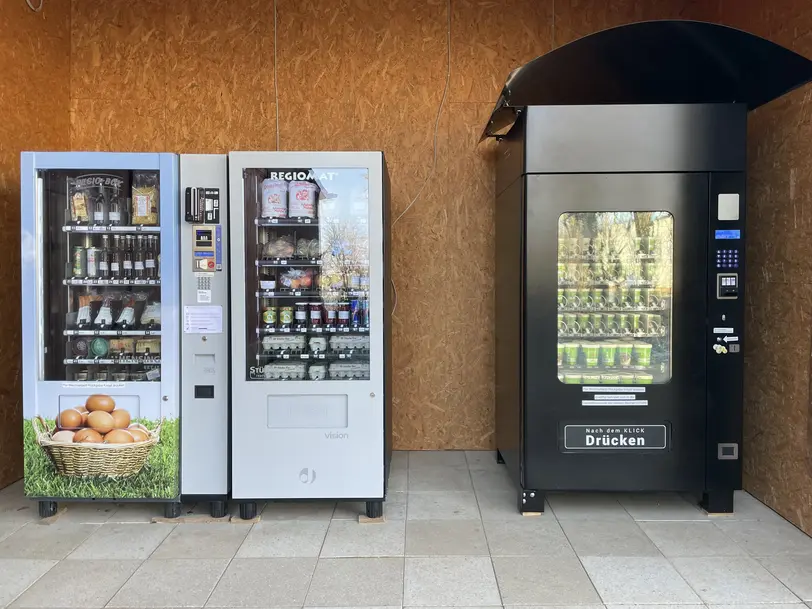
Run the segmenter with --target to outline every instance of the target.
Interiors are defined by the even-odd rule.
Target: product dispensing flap
[[[509,76],[480,139],[495,137],[509,131],[522,108],[535,105],[674,104],[721,103],[745,103],[750,111],[812,80],[812,61],[764,38],[731,27],[696,21],[663,20],[635,23],[605,30],[574,41],[535,59],[516,69]]]

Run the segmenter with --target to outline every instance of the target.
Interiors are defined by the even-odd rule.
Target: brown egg
[[[82,414],[73,409],[67,409],[60,412],[58,424],[61,429],[76,429],[82,426]]]
[[[111,396],[100,394],[96,394],[89,396],[86,402],[86,407],[89,412],[102,411],[109,413],[115,409],[115,402]]]
[[[135,442],[133,437],[126,429],[116,429],[107,433],[104,438],[104,443],[113,444],[125,444]]]
[[[143,431],[142,429],[130,427],[127,431],[131,434],[135,442],[141,442],[149,440],[149,436],[147,432]]]
[[[73,408],[81,413],[88,413],[88,412],[87,408],[83,405],[78,405]]]
[[[113,418],[115,423],[114,427],[117,429],[126,429],[130,425],[131,419],[130,415],[128,411],[124,409],[118,409],[110,413]]]
[[[103,441],[103,437],[99,432],[92,429],[84,429],[75,433],[73,440],[76,443],[100,443]]]
[[[89,426],[101,434],[105,434],[114,428],[115,422],[111,414],[103,411],[92,411],[88,416],[88,422]]]
[[[52,435],[52,441],[60,443],[73,443],[75,434],[73,431],[63,430],[56,433]]]
[[[138,429],[148,434],[149,434],[149,432],[148,428],[141,424],[137,423],[132,423],[134,424],[129,425],[129,430]]]

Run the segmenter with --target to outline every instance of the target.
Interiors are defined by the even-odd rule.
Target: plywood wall
[[[509,71],[559,44],[599,29],[641,19],[682,16],[690,2],[673,0],[275,0],[72,0],[71,144],[76,149],[165,150],[184,152],[220,152],[242,149],[383,149],[390,164],[396,217],[409,208],[394,227],[394,276],[398,299],[394,320],[394,427],[397,448],[414,449],[492,448],[494,428],[493,295],[493,169],[489,145],[477,146],[478,136]],[[435,123],[449,69],[448,89],[434,147]]]
[[[810,403],[810,356],[812,349],[812,238],[812,86],[808,86],[751,113],[748,123],[748,241],[747,246],[745,375],[744,488],[812,535],[812,407]],[[812,4],[787,0],[719,0],[710,3],[706,18],[758,34],[812,59]]]
[[[50,1],[41,13],[33,13],[23,1],[0,0],[0,72],[2,79],[0,90],[0,241],[3,245],[3,256],[0,265],[0,391],[0,488],[22,477],[22,440],[20,302],[19,252],[20,248],[20,150],[63,150],[69,147],[68,98],[69,29],[68,24],[69,2],[65,0]]]

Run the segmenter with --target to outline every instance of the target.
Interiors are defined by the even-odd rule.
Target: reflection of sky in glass
[[[334,299],[330,292],[341,290],[357,290],[368,287],[369,268],[368,217],[369,177],[368,170],[363,168],[312,168],[322,188],[319,206],[320,220],[320,238],[323,255],[322,276],[322,292],[326,300]]]

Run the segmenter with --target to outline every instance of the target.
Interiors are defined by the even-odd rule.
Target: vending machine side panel
[[[181,349],[181,489],[183,496],[225,496],[229,490],[229,357],[228,214],[227,155],[180,155],[180,261],[181,316],[182,322]]]

